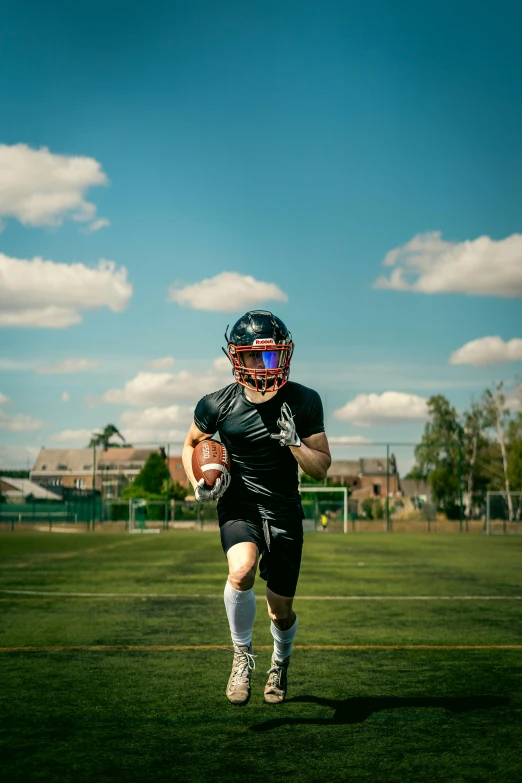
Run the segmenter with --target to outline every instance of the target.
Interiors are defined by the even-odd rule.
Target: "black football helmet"
[[[254,310],[246,313],[235,323],[229,335],[227,330],[224,335],[227,342],[227,350],[223,349],[232,363],[235,380],[245,387],[263,393],[279,390],[289,379],[290,363],[294,347],[291,334],[281,319],[268,311]]]

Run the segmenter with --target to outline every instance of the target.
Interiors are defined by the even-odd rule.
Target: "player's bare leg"
[[[234,661],[226,692],[227,697],[231,703],[238,706],[245,705],[250,697],[250,681],[254,663],[251,643],[252,631],[256,610],[256,604],[253,588],[259,552],[255,544],[247,541],[233,545],[227,552],[229,574],[224,593],[225,605],[234,647]]]
[[[277,595],[267,587],[266,593],[267,597],[268,613],[271,620],[271,632],[274,639],[274,651],[272,657],[268,680],[264,692],[264,701],[269,704],[281,703],[285,699],[287,688],[287,675],[292,648],[292,644],[298,628],[297,616],[293,609],[293,598]]]

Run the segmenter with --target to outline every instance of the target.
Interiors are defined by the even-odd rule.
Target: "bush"
[[[360,504],[362,512],[363,512],[366,518],[376,520],[383,519],[385,515],[385,505],[383,501],[377,498],[365,498]],[[390,507],[390,513],[396,509]]]

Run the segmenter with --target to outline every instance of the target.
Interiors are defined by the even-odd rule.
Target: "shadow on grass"
[[[362,723],[375,713],[386,710],[397,709],[440,708],[456,713],[462,713],[482,709],[488,709],[504,706],[509,703],[509,699],[503,697],[487,696],[441,697],[353,697],[342,700],[327,699],[310,695],[302,695],[287,700],[282,704],[299,703],[312,703],[320,706],[332,708],[336,712],[329,718],[300,718],[282,717],[249,726],[250,730],[257,732],[265,732],[286,725],[345,725]]]

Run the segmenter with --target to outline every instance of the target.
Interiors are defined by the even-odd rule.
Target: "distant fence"
[[[82,497],[74,497],[62,502],[0,503],[0,529],[5,531],[35,527],[39,529],[90,530],[97,528],[105,530],[125,530],[129,528],[129,500],[103,500],[98,496],[87,495]],[[487,532],[486,502],[481,500],[475,504],[472,514],[462,520],[446,518],[433,504],[409,498],[388,498],[389,518],[386,517],[386,499],[373,498],[364,512],[362,503],[348,499],[347,532],[385,531],[392,532],[412,531],[427,532]],[[164,500],[146,502],[143,508],[144,525],[164,530],[190,528],[205,530],[217,530],[218,524],[216,503]],[[303,492],[304,530],[324,530],[328,532],[342,532],[344,527],[344,503],[342,495]],[[518,518],[506,523],[507,504],[500,494],[490,499],[489,531],[508,534],[522,533],[522,523],[518,506]]]

